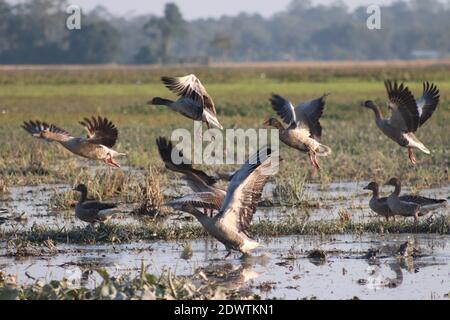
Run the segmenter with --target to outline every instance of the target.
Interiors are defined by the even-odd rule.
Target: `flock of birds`
[[[229,253],[234,250],[246,253],[259,246],[258,242],[250,238],[247,232],[259,202],[265,184],[276,171],[271,164],[275,157],[270,148],[266,146],[257,151],[236,172],[224,178],[229,181],[227,191],[214,186],[219,178],[211,176],[200,170],[194,169],[188,160],[176,165],[172,160],[172,153],[176,152],[183,157],[181,151],[174,149],[173,144],[162,136],[156,142],[161,157],[167,169],[183,174],[194,193],[169,201],[168,205],[193,215],[211,235],[224,244]],[[380,108],[372,101],[366,101],[363,106],[373,110],[377,127],[388,137],[407,149],[410,161],[414,166],[417,162],[412,150],[417,149],[427,154],[431,153],[414,134],[432,115],[439,103],[439,91],[434,84],[424,82],[422,98],[416,100],[407,86],[386,80],[385,85],[389,99],[388,106],[391,111],[391,118],[383,118]],[[331,148],[321,143],[322,129],[320,122],[325,106],[327,94],[311,101],[294,106],[291,102],[279,95],[273,94],[270,99],[273,109],[288,127],[275,118],[268,119],[262,126],[278,129],[280,140],[288,146],[308,154],[313,170],[321,170],[316,156],[327,156],[331,154]],[[39,121],[25,121],[22,127],[33,136],[48,141],[56,141],[74,154],[90,159],[102,161],[111,166],[120,167],[114,158],[126,155],[112,149],[118,139],[118,131],[115,125],[105,117],[84,118],[80,123],[87,131],[87,136],[73,136],[66,131],[54,125]],[[182,77],[162,77],[162,82],[179,97],[177,101],[156,97],[147,103],[154,105],[162,105],[193,120],[204,122],[208,127],[223,128],[218,119],[214,102],[198,78],[193,74]],[[392,177],[386,184],[396,187],[393,193],[385,198],[379,197],[379,185],[374,181],[364,188],[374,193],[369,203],[371,210],[388,219],[397,215],[414,217],[416,223],[418,217],[430,211],[446,205],[446,200],[434,199],[411,195],[400,196],[401,188],[400,180]],[[76,216],[85,222],[92,223],[108,220],[117,210],[117,205],[98,201],[87,201],[87,188],[83,183],[73,189],[81,193],[81,197],[75,209]]]

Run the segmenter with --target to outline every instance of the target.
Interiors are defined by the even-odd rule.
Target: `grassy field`
[[[130,154],[122,163],[137,168],[162,167],[154,140],[159,135],[169,136],[173,129],[183,127],[192,131],[193,125],[191,121],[162,107],[149,106],[144,103],[153,96],[174,97],[158,80],[163,75],[181,75],[195,71],[216,101],[219,119],[225,128],[258,128],[270,116],[275,115],[267,101],[272,92],[283,95],[295,103],[316,97],[326,92],[330,92],[322,122],[323,130],[323,143],[333,148],[333,156],[320,159],[323,169],[319,175],[312,176],[307,156],[283,146],[281,152],[285,162],[277,178],[279,182],[289,184],[301,179],[326,184],[338,180],[377,180],[381,182],[394,174],[415,188],[449,183],[450,67],[446,65],[389,66],[385,64],[378,66],[359,65],[336,68],[319,66],[277,66],[213,68],[74,68],[4,69],[0,76],[0,191],[8,186],[52,182],[76,183],[86,175],[88,162],[74,158],[56,144],[49,144],[30,137],[19,125],[25,120],[38,119],[53,123],[77,135],[84,129],[76,123],[84,117],[94,115],[108,116],[120,129],[119,142],[115,149]],[[375,126],[372,112],[359,106],[363,100],[372,99],[384,105],[386,96],[382,80],[387,78],[406,81],[416,96],[421,95],[421,80],[435,81],[441,91],[441,102],[435,114],[417,135],[432,151],[432,156],[417,153],[419,165],[414,169],[410,164],[405,150],[383,136]],[[219,168],[205,168],[212,171],[216,169],[229,170],[233,168],[223,166]]]

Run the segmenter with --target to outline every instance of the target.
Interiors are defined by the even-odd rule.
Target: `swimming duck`
[[[286,124],[289,124],[287,129],[275,118],[271,118],[262,124],[265,127],[273,127],[279,130],[280,140],[288,146],[309,154],[309,158],[314,168],[321,170],[316,156],[328,156],[331,152],[331,148],[320,143],[322,132],[322,128],[319,121],[323,113],[325,102],[326,94],[319,98],[299,105],[295,108],[291,102],[277,94],[273,94],[270,100],[273,108]]]
[[[199,193],[176,199],[170,203],[173,206],[194,215],[208,233],[224,244],[228,252],[227,257],[235,250],[245,254],[249,252],[260,245],[258,242],[250,238],[246,232],[250,225],[264,186],[268,180],[276,171],[277,167],[274,163],[270,148],[265,147],[261,149],[247,160],[235,174],[229,184],[225,198],[220,208],[220,212],[213,217],[207,216],[196,208],[208,208],[217,205],[216,200],[213,194]]]
[[[90,159],[103,161],[107,164],[116,167],[121,167],[118,163],[114,161],[114,157],[121,156],[125,156],[126,154],[117,152],[111,148],[115,145],[118,135],[118,131],[114,124],[106,118],[99,117],[90,119],[86,118],[79,123],[85,127],[88,133],[87,136],[83,136],[75,137],[71,135],[66,131],[52,124],[47,124],[46,122],[34,121],[24,122],[22,128],[37,138],[43,139],[50,142],[55,141],[59,142],[65,148],[75,154]]]
[[[164,105],[177,112],[193,120],[205,122],[209,128],[214,127],[221,129],[223,129],[217,118],[215,105],[212,99],[198,78],[193,74],[182,77],[162,77],[161,79],[167,88],[176,94],[180,97],[176,102],[165,98],[156,97],[149,101],[148,104],[155,105]]]
[[[93,224],[97,222],[104,222],[110,219],[113,215],[119,211],[117,204],[111,203],[106,203],[94,200],[86,201],[88,192],[86,185],[82,184],[78,184],[73,190],[81,193],[81,197],[79,201],[75,207],[75,211],[76,217],[83,221],[88,223]]]
[[[369,100],[364,103],[364,106],[374,111],[376,124],[379,129],[387,136],[401,146],[408,148],[408,154],[410,161],[414,166],[417,162],[413,150],[414,148],[420,150],[426,154],[430,154],[430,150],[415,136],[415,132],[430,118],[436,109],[440,99],[439,92],[435,84],[427,82],[423,82],[423,94],[421,98],[416,101],[407,86],[402,83],[399,85],[388,80],[385,85],[389,99],[388,104],[392,114],[389,119],[384,119],[379,107],[373,101]]]
[[[401,183],[399,179],[395,177],[393,177],[386,182],[386,185],[394,186],[395,188],[393,192],[388,196],[387,201],[390,210],[398,214],[406,217],[413,216],[417,224],[418,216],[423,216],[429,212],[437,209],[446,206],[447,201],[444,199],[433,199],[425,197],[414,195],[407,195],[399,197],[401,190]]]

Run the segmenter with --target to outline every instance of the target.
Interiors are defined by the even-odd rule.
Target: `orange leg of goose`
[[[310,161],[314,168],[318,171],[321,169],[319,164],[315,153],[313,152],[309,152],[309,155]]]
[[[120,166],[117,162],[116,163],[113,159],[110,153],[108,153],[106,157],[105,162],[106,163],[109,165],[119,168],[120,168]]]
[[[412,148],[408,148],[408,155],[410,160],[412,164],[413,165],[415,166],[417,162]]]

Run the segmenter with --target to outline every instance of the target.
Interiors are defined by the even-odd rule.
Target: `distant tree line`
[[[98,7],[90,12],[83,12],[81,30],[67,30],[65,25],[67,15],[65,11],[68,6],[67,0],[29,0],[14,4],[0,0],[0,64],[61,64],[65,63],[84,64],[109,63],[163,63],[209,61],[260,61],[268,60],[393,59],[410,59],[416,57],[437,57],[448,56],[450,52],[450,1],[426,0],[399,1],[381,8],[381,30],[370,30],[365,26],[368,15],[364,6],[351,11],[341,2],[326,6],[312,4],[308,1],[293,0],[285,10],[267,18],[254,14],[242,13],[236,16],[226,16],[186,21],[176,4],[168,3],[162,16],[142,15],[129,18],[112,16],[104,7]]]

